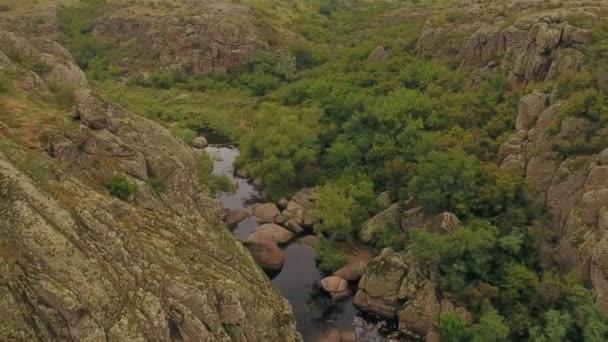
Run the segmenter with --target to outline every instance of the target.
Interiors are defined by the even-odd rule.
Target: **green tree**
[[[465,342],[470,340],[470,333],[468,329],[465,325],[461,318],[457,315],[453,313],[446,313],[441,316],[439,322],[439,331],[441,335],[441,340],[447,342]]]
[[[500,342],[509,340],[510,329],[505,323],[504,319],[495,309],[491,308],[483,312],[479,322],[472,326],[471,331],[472,335],[471,342]]]

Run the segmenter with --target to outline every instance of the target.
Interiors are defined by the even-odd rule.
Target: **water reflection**
[[[332,301],[330,297],[319,288],[318,284],[322,276],[316,265],[315,252],[312,247],[296,241],[283,247],[285,262],[281,270],[274,274],[268,275],[272,282],[290,302],[297,322],[298,328],[306,342],[315,341],[325,335],[329,329],[337,329],[341,331],[355,331],[358,341],[381,342],[386,341],[387,323],[371,316],[360,314],[353,304],[351,298],[338,302]],[[227,174],[239,186],[234,193],[226,194],[219,194],[218,199],[225,208],[236,210],[244,210],[251,214],[251,205],[260,201],[259,194],[247,180],[234,177],[233,163],[239,152],[237,148],[230,146],[210,146],[205,149],[214,160],[214,174]],[[256,218],[250,217],[239,223],[233,231],[236,237],[242,241],[246,240],[249,235],[257,226]]]

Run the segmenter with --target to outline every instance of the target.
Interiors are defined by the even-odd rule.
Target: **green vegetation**
[[[509,339],[526,340],[533,338],[540,341],[573,340],[601,341],[608,335],[608,319],[602,312],[590,291],[581,286],[574,277],[560,275],[553,269],[540,265],[530,239],[523,230],[513,229],[507,234],[501,233],[499,228],[483,220],[474,220],[448,237],[417,230],[411,234],[412,241],[411,249],[421,261],[438,268],[441,275],[440,284],[443,292],[456,294],[474,310],[480,313],[480,322],[467,329],[453,317],[443,317],[439,328],[450,341],[504,341]],[[572,312],[579,316],[578,320],[570,319]],[[555,340],[556,335],[563,337]]]
[[[375,200],[377,193],[389,191],[392,202],[421,204],[429,217],[444,211],[455,213],[464,224],[449,237],[414,228],[406,234],[398,225],[383,227],[370,242],[372,248],[406,250],[431,273],[439,275],[439,294],[453,299],[473,313],[473,325],[467,326],[455,313],[441,316],[439,330],[446,341],[603,341],[608,339],[608,320],[596,305],[596,298],[572,276],[560,272],[553,258],[554,241],[543,235],[542,208],[536,208],[523,187],[521,176],[499,168],[498,147],[512,134],[520,96],[536,88],[564,101],[551,132],[553,146],[565,157],[599,152],[608,142],[608,19],[593,27],[595,38],[585,48],[586,64],[579,74],[564,75],[554,82],[538,82],[519,90],[498,73],[475,87],[467,86],[469,74],[458,71],[458,50],[451,49],[441,61],[412,52],[424,24],[424,16],[374,18],[398,6],[399,1],[364,1],[348,0],[278,1],[240,0],[254,10],[260,33],[272,48],[260,52],[246,65],[226,73],[194,78],[159,70],[146,75],[126,75],[123,70],[108,63],[114,47],[97,42],[90,35],[91,22],[107,6],[103,0],[87,0],[82,7],[61,9],[61,28],[68,47],[109,99],[166,126],[188,144],[201,128],[240,142],[241,154],[237,162],[251,177],[263,179],[265,200],[276,200],[303,187],[316,186],[315,231],[321,238],[318,252],[319,268],[328,273],[340,268],[347,260],[340,247],[357,242],[362,224],[380,210]],[[200,183],[214,192],[229,191],[233,185],[228,178],[212,174],[212,160],[203,152],[197,162]],[[464,21],[460,9],[450,9],[436,19],[440,24]],[[391,54],[375,62],[367,59],[378,45],[389,49]],[[420,1],[412,1],[420,6],[449,5],[449,1]],[[445,45],[454,46],[460,32],[449,32]],[[584,25],[584,19],[573,17],[572,22]],[[162,186],[149,183],[158,192]]]
[[[101,69],[107,68],[107,62],[104,56],[109,53],[112,49],[111,45],[100,43],[91,36],[94,20],[106,11],[107,0],[82,0],[80,6],[76,7],[61,7],[59,13],[59,28],[62,33],[63,41],[64,46],[71,51],[79,66],[86,70],[91,66],[95,67],[97,72]]]
[[[224,174],[220,175],[213,174],[213,161],[208,154],[203,152],[199,156],[197,159],[197,169],[199,181],[200,184],[208,188],[212,193],[227,192],[233,192],[235,189],[235,185],[228,176]]]
[[[122,175],[114,175],[107,179],[105,185],[111,195],[123,200],[127,200],[133,193],[136,189],[135,184],[131,182],[128,178]]]
[[[319,245],[317,251],[318,268],[322,271],[329,274],[337,270],[341,267],[345,265],[347,260],[345,255],[333,240],[324,238],[320,238]]]

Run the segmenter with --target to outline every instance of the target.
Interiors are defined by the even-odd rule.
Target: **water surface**
[[[306,342],[315,341],[334,327],[342,331],[355,331],[358,337],[358,341],[381,342],[386,341],[385,336],[378,331],[384,327],[384,322],[364,318],[352,304],[352,298],[339,302],[332,301],[327,294],[319,289],[318,283],[323,276],[316,266],[314,248],[296,241],[284,247],[285,263],[282,269],[271,281],[291,303],[296,320],[298,329]],[[218,199],[224,207],[234,210],[244,210],[251,213],[251,204],[259,200],[259,192],[245,179],[234,177],[233,163],[239,152],[238,147],[214,145],[205,148],[214,161],[214,174],[226,174],[239,186],[234,193],[218,195]],[[233,232],[239,240],[244,241],[257,226],[255,218],[251,216],[236,226]]]

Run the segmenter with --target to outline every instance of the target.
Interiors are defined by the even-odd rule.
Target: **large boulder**
[[[198,136],[193,139],[191,144],[193,148],[200,149],[204,149],[208,144],[207,139],[203,136]]]
[[[372,242],[381,231],[390,227],[399,227],[399,219],[401,210],[401,206],[397,203],[393,204],[387,209],[379,213],[368,220],[363,224],[360,230],[359,236],[362,241],[368,243]]]
[[[249,217],[249,213],[243,210],[236,210],[226,209],[225,211],[226,217],[226,221],[229,227],[233,227],[235,226],[242,221]]]
[[[384,249],[380,255],[370,262],[363,276],[360,280],[357,292],[354,299],[354,304],[361,309],[367,311],[374,313],[387,318],[394,318],[401,307],[400,292],[403,280],[410,270],[408,265],[402,255],[389,249]]]
[[[340,277],[348,281],[355,281],[360,279],[363,275],[369,262],[368,260],[358,260],[353,262],[352,262],[334,272],[333,275]]]
[[[407,302],[399,313],[399,329],[404,332],[409,333],[413,333],[419,336],[424,337],[430,332],[434,330],[438,321],[440,313],[440,305],[436,297],[436,291],[437,285],[429,281],[425,281],[421,287],[412,298],[408,298]]]
[[[320,283],[322,289],[328,293],[329,293],[333,300],[341,300],[346,298],[351,294],[349,289],[347,280],[337,276],[328,276],[330,277],[323,278]]]
[[[269,233],[274,239],[278,244],[283,244],[289,242],[294,236],[294,234],[288,230],[280,226],[275,224],[270,223],[268,224],[264,224],[258,227],[254,230],[253,234],[257,234],[261,232]]]
[[[533,127],[539,115],[546,109],[547,105],[547,95],[541,92],[535,90],[531,93],[521,98],[519,106],[519,112],[516,121],[515,128],[519,131],[524,130],[528,130]]]
[[[284,256],[271,233],[262,231],[252,234],[245,243],[245,245],[249,250],[254,259],[262,269],[270,271],[277,271],[281,269],[284,263]]]
[[[253,209],[253,214],[256,218],[259,223],[283,223],[283,218],[277,206],[273,203],[265,203],[257,206]]]

